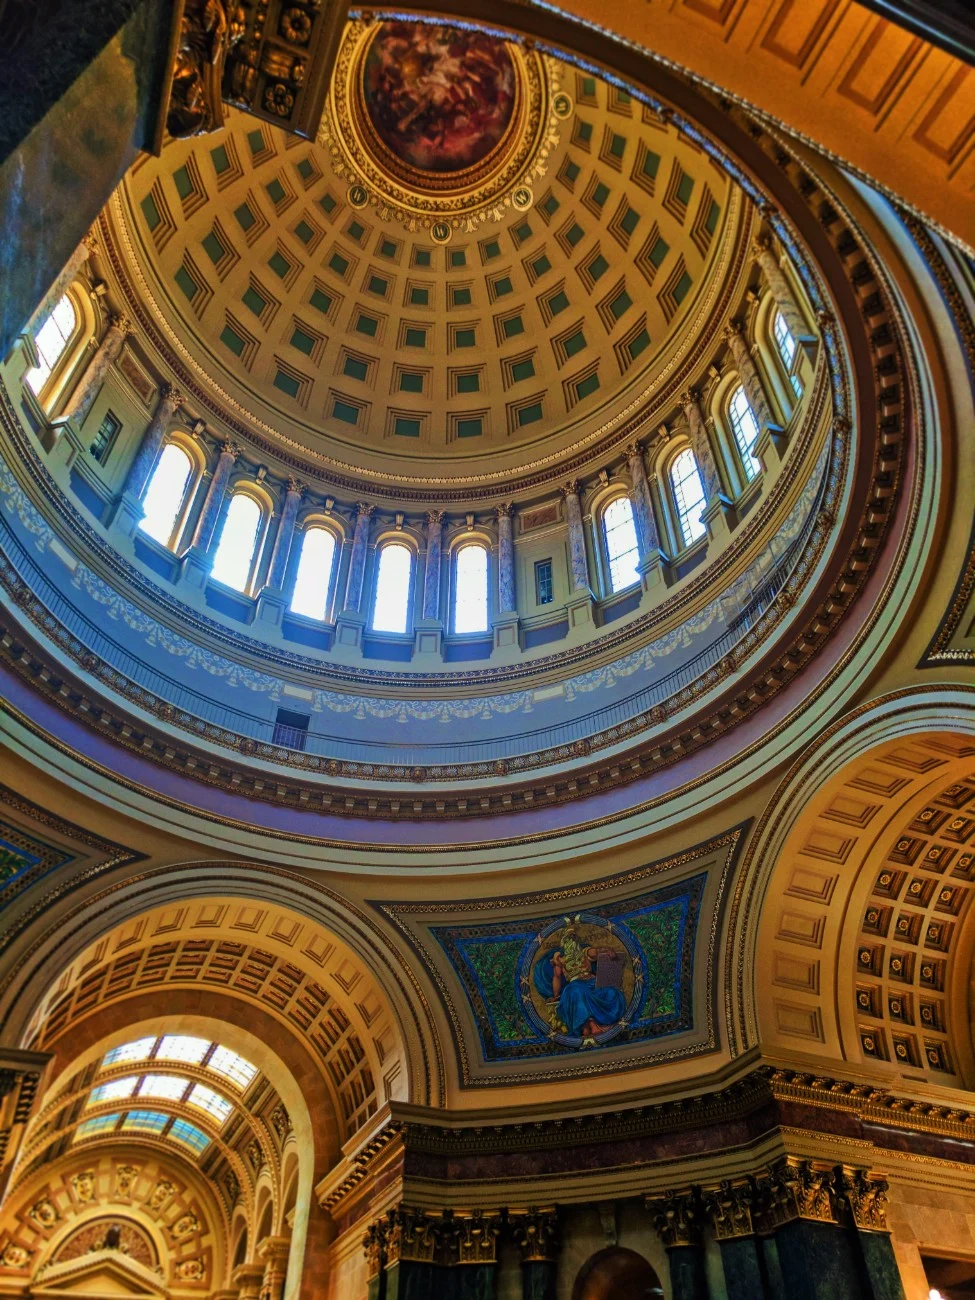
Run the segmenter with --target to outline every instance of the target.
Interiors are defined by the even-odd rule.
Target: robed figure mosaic
[[[641,959],[629,949],[618,931],[597,917],[585,918],[581,915],[559,922],[540,937],[538,951],[531,964],[532,1001],[534,1010],[541,1010],[556,1037],[567,1044],[592,1045],[612,1037],[621,1025],[635,992],[642,992],[643,976]],[[545,948],[545,939],[553,940],[556,946]]]

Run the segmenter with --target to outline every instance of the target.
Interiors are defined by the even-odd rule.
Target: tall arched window
[[[631,501],[628,497],[622,496],[613,500],[603,513],[603,529],[610,575],[611,590],[616,592],[638,581],[639,546]]]
[[[335,537],[331,531],[322,527],[313,526],[305,528],[302,538],[300,556],[290,604],[291,612],[319,620],[325,619],[335,553]]]
[[[77,312],[68,294],[62,297],[37,331],[34,340],[39,359],[38,364],[27,372],[25,379],[35,394],[40,394],[78,327]]]
[[[389,542],[381,548],[378,558],[378,568],[372,625],[374,630],[403,634],[407,629],[412,571],[412,552],[409,546],[398,542]]]
[[[793,389],[797,397],[802,397],[802,387],[798,376],[793,373],[792,368],[796,352],[796,341],[787,324],[781,311],[776,311],[773,321],[773,336],[781,359]]]
[[[191,458],[185,450],[176,443],[170,442],[163,449],[157,461],[146,488],[142,501],[144,516],[139,526],[141,530],[165,546],[172,545],[174,528],[183,505],[193,469]]]
[[[457,549],[455,561],[454,610],[454,630],[458,633],[470,633],[486,631],[488,627],[488,556],[486,548],[482,544],[471,543]]]
[[[674,460],[670,469],[670,478],[678,514],[680,528],[684,544],[688,545],[706,534],[706,527],[701,520],[701,513],[706,504],[702,482],[694,454],[690,448],[685,448]]]
[[[747,480],[751,481],[761,469],[761,465],[754,453],[754,446],[760,432],[757,420],[744,391],[740,384],[732,394],[729,405],[729,416],[736,444]]]
[[[238,492],[231,498],[211,571],[212,578],[239,591],[245,591],[249,584],[262,516],[261,507],[253,497],[244,492]]]

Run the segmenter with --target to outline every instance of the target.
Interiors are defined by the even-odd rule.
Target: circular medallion
[[[560,120],[564,120],[571,116],[574,106],[572,98],[565,91],[560,91],[553,97],[553,110],[556,117]]]
[[[516,97],[515,71],[506,43],[482,32],[416,22],[387,22],[380,25],[368,47],[362,66],[362,99],[371,124],[384,147],[407,167],[421,172],[452,173],[474,168],[496,149],[511,125]]]
[[[347,197],[349,203],[353,208],[360,209],[364,208],[368,202],[368,191],[360,184],[354,184],[349,186]]]
[[[527,186],[518,186],[512,193],[512,206],[518,211],[527,211],[533,206],[533,194],[531,189]]]
[[[445,221],[437,221],[432,226],[430,230],[431,236],[436,243],[443,244],[449,242],[452,232],[451,226]]]
[[[547,1037],[568,1048],[578,1049],[603,1045],[613,1040],[639,1013],[645,990],[643,963],[636,942],[625,925],[594,914],[582,913],[551,922],[527,945],[520,962],[518,978],[521,1001],[530,1023]]]
[[[474,223],[499,216],[517,190],[530,193],[531,183],[543,174],[558,137],[553,100],[559,92],[560,69],[553,59],[477,29],[422,21],[394,21],[378,23],[350,22],[339,52],[318,140],[328,148],[335,172],[367,190],[369,201],[414,229],[444,222],[473,231]]]

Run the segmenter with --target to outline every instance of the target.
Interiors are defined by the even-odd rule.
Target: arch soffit
[[[385,1096],[438,1106],[444,1094],[444,1070],[441,1043],[429,1004],[406,960],[381,937],[377,922],[325,887],[284,869],[217,861],[167,866],[111,884],[38,933],[26,932],[23,955],[6,983],[0,1003],[6,1041],[21,1043],[36,1035],[35,1022],[67,991],[72,971],[78,972],[85,959],[95,960],[100,944],[108,951],[115,931],[122,935],[146,929],[149,917],[171,916],[179,927],[204,920],[195,937],[218,939],[209,908],[215,905],[239,909],[240,930],[231,929],[231,939],[271,949],[277,960],[291,963],[306,948],[302,977],[326,978],[328,990],[371,1046],[368,1058],[376,1087],[381,1085]],[[310,1057],[322,1056],[316,1047]]]
[[[762,817],[744,857],[730,919],[726,995],[736,1054],[757,1041],[767,1055],[797,1054],[863,1064],[859,1041],[850,1041],[854,1017],[856,942],[878,864],[894,835],[932,797],[963,774],[975,771],[975,727],[972,692],[948,686],[884,697],[834,725],[786,776]],[[942,1071],[931,1075],[935,1082],[952,1085],[957,1077]],[[839,970],[849,987],[840,989]]]

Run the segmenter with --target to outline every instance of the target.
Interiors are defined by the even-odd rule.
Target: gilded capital
[[[303,482],[293,476],[289,476],[286,482],[287,493],[297,495],[299,499],[303,496],[306,489]]]
[[[666,1247],[688,1246],[699,1244],[704,1218],[704,1209],[698,1194],[693,1189],[682,1193],[672,1192],[661,1198],[647,1198],[646,1205],[651,1215],[655,1229]]]
[[[501,503],[496,508],[495,512],[498,519],[511,517],[513,514],[513,507],[511,503]]]
[[[538,1261],[555,1261],[559,1246],[558,1220],[555,1208],[530,1208],[525,1211],[510,1211],[508,1220],[514,1240],[519,1249],[523,1263]]]
[[[559,490],[562,498],[564,499],[570,496],[579,496],[581,492],[581,483],[577,480],[571,480],[561,486]]]
[[[849,1210],[857,1228],[864,1231],[888,1232],[886,1213],[889,1184],[883,1177],[871,1177],[864,1169],[839,1166],[835,1174],[835,1181],[838,1197]]]
[[[752,1180],[737,1181],[723,1180],[719,1187],[704,1194],[704,1208],[712,1223],[716,1238],[722,1240],[751,1236],[754,1231],[752,1212],[756,1194]]]
[[[375,510],[375,506],[365,503],[359,502],[356,507],[357,516],[360,517],[371,518]]]
[[[240,445],[228,439],[221,447],[220,452],[221,456],[228,455],[234,462],[242,455],[242,449]]]

